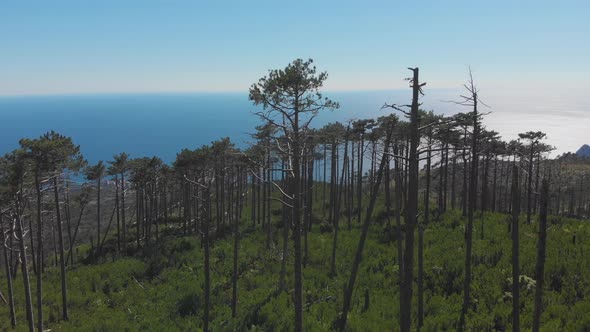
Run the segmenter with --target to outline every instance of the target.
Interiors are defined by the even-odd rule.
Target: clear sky
[[[527,90],[542,94],[573,95],[586,94],[590,85],[590,1],[406,1],[179,1],[117,0],[83,1],[0,1],[0,95],[95,93],[218,91],[244,91],[268,69],[282,67],[295,58],[313,58],[320,69],[330,72],[327,90],[368,90],[406,87],[407,66],[420,66],[424,78],[431,88],[455,88],[464,82],[469,64],[474,69],[480,87],[494,92]]]

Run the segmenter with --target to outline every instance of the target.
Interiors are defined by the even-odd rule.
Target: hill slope
[[[590,146],[586,144],[585,143],[582,147],[577,150],[576,155],[580,157],[590,157]]]
[[[120,258],[103,257],[98,264],[77,264],[71,268],[69,293],[71,316],[70,322],[59,321],[59,270],[51,267],[45,277],[46,292],[43,303],[47,326],[55,331],[90,331],[137,330],[154,331],[199,330],[202,326],[203,253],[198,236],[181,236],[175,231],[179,225],[171,225],[158,244],[143,248],[130,257]],[[292,252],[287,253],[287,291],[276,292],[282,254],[279,243],[265,250],[263,233],[251,228],[247,220],[243,220],[238,287],[238,316],[232,319],[229,305],[231,298],[232,242],[229,238],[217,240],[212,249],[212,308],[211,323],[215,330],[228,331],[292,330]],[[547,305],[541,321],[543,328],[550,331],[590,329],[590,274],[590,261],[583,256],[590,248],[590,224],[577,220],[554,218],[548,233],[545,298]],[[430,224],[424,234],[425,331],[453,330],[460,311],[463,268],[463,225],[458,212],[449,212],[440,221]],[[350,331],[375,331],[396,329],[399,318],[396,244],[392,230],[376,221],[371,228],[353,299],[353,307],[349,315]],[[475,229],[473,294],[477,308],[469,313],[469,327],[475,330],[503,330],[510,327],[511,244],[504,215],[490,214],[484,218],[485,239],[480,241]],[[337,253],[337,276],[329,278],[328,271],[333,233],[320,231],[317,226],[309,236],[310,256],[304,271],[305,329],[311,331],[328,331],[342,304],[342,290],[348,278],[353,255],[359,238],[359,228],[355,223],[350,231],[342,226]],[[536,254],[536,223],[529,225],[523,223],[521,227],[522,291],[522,329],[531,327],[534,281],[534,265]],[[0,305],[0,331],[7,329],[7,306]],[[25,321],[22,296],[18,296],[17,315],[22,329]],[[22,280],[19,273],[14,283],[16,294],[22,294]],[[5,289],[5,279],[0,279],[0,289]]]

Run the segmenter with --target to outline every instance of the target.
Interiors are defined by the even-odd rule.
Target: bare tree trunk
[[[539,226],[539,236],[537,250],[537,259],[535,275],[536,280],[535,301],[533,316],[533,332],[538,332],[540,328],[540,317],[542,313],[542,301],[544,281],[544,269],[546,254],[547,221],[547,208],[549,196],[549,185],[547,180],[544,178],[542,182],[541,195],[540,219]]]
[[[56,224],[58,231],[59,250],[60,256],[60,266],[61,282],[62,304],[62,316],[63,320],[68,320],[67,295],[67,284],[65,266],[64,250],[63,235],[61,223],[60,209],[59,204],[58,188],[57,175],[54,179],[55,212],[56,212]]]
[[[313,146],[309,152],[309,159],[307,165],[307,192],[306,199],[307,203],[306,210],[305,235],[305,249],[303,263],[306,264],[309,258],[308,237],[308,233],[311,232],[312,219],[313,209],[313,172],[314,168],[313,155]]]
[[[37,266],[37,278],[36,282],[37,286],[36,292],[37,298],[37,329],[41,332],[43,331],[43,322],[42,299],[42,291],[43,287],[42,280],[42,273],[44,272],[43,253],[43,241],[42,230],[43,226],[42,219],[42,198],[41,185],[38,172],[40,171],[36,170],[34,175],[35,179],[36,196],[37,204],[37,253],[37,257],[38,261]],[[23,278],[24,276],[24,269],[23,271]],[[31,321],[32,319],[32,313],[31,315]]]
[[[383,154],[377,177],[376,182],[372,189],[371,196],[364,220],[362,225],[361,234],[357,248],[347,288],[345,290],[343,305],[340,318],[335,322],[336,328],[340,331],[344,331],[346,326],[347,316],[350,309],[351,300],[358,271],[362,258],[362,254],[369,228],[369,223],[372,215],[380,184],[382,179],[383,171],[387,162],[388,157]],[[393,128],[389,129],[385,143],[385,151],[387,151],[392,137]]]
[[[323,145],[323,162],[324,160],[323,167],[323,182],[322,191],[323,189],[322,198],[322,217],[326,216],[325,215],[326,205],[326,188],[327,184],[326,180],[327,170],[327,145],[325,142]]]
[[[462,188],[463,186],[462,195],[462,215],[463,217],[467,216],[468,198],[468,159],[466,150],[467,142],[467,129],[464,129],[462,154],[463,164],[463,177]]]
[[[64,197],[65,204],[64,206],[64,210],[66,221],[67,232],[68,240],[68,247],[72,240],[71,219],[70,207],[69,192],[69,183],[65,177],[64,178],[64,184],[65,188]],[[66,266],[68,262],[66,258]]]
[[[468,310],[470,306],[470,290],[472,275],[472,250],[474,213],[476,208],[478,169],[478,165],[479,157],[478,153],[479,125],[479,115],[477,111],[477,93],[472,90],[473,108],[473,127],[471,153],[471,168],[470,177],[468,213],[467,218],[467,225],[465,235],[466,246],[464,287],[463,292],[463,301],[458,330],[463,332],[465,328],[465,321]]]
[[[457,153],[456,146],[453,151],[452,165],[451,184],[451,208],[453,211],[456,207],[456,179],[457,157]]]
[[[513,308],[512,313],[512,330],[516,332],[520,331],[520,284],[519,247],[519,224],[518,220],[520,212],[520,191],[518,175],[518,167],[513,165],[512,176],[512,278],[513,282],[512,287]]]
[[[364,134],[361,133],[361,139],[358,148],[358,168],[357,191],[357,202],[358,206],[357,215],[357,222],[361,224],[362,202],[362,182],[363,172],[364,146]]]
[[[494,159],[494,168],[493,175],[492,190],[492,194],[491,211],[494,212],[496,211],[496,201],[497,195],[496,197],[497,191],[497,173],[498,163],[497,156],[495,156]]]
[[[26,314],[28,323],[29,331],[34,332],[34,322],[32,301],[30,285],[29,278],[28,265],[26,251],[25,241],[23,233],[22,224],[22,216],[20,212],[20,206],[22,202],[22,197],[19,192],[19,203],[17,208],[16,225],[16,234],[19,239],[20,250],[20,254],[22,262],[21,266],[22,270],[24,289],[25,293],[26,305]],[[41,274],[41,270],[39,270],[38,276],[42,275]]]
[[[408,191],[405,222],[406,237],[405,241],[404,258],[404,274],[402,291],[403,295],[403,305],[401,313],[400,328],[402,332],[409,332],[411,328],[411,311],[414,265],[414,232],[417,224],[418,210],[418,187],[419,163],[417,151],[420,140],[419,127],[420,123],[419,112],[419,96],[421,89],[419,78],[419,69],[414,67],[412,81],[413,95],[410,116],[410,138],[408,168]]]
[[[282,250],[281,268],[280,272],[279,281],[279,290],[286,290],[285,282],[286,270],[286,263],[288,255],[288,231],[290,227],[290,216],[292,216],[292,211],[288,210],[290,209],[286,204],[282,204],[282,217],[283,221],[282,238],[283,243]],[[282,172],[282,179],[283,187],[287,187],[285,182],[289,182],[293,180],[285,176],[285,172]],[[282,169],[285,170],[285,162],[283,159],[282,164]]]
[[[8,256],[8,251],[6,246],[6,242],[4,230],[1,217],[0,215],[0,233],[2,241],[3,255],[4,259],[8,291],[8,301],[10,316],[10,320],[12,328],[16,328],[16,322],[15,307],[13,291],[12,278],[11,268]]]
[[[78,232],[79,228],[83,215],[83,213],[87,204],[82,204],[84,205],[81,205],[78,219],[76,227],[73,234],[68,253],[68,255],[66,258],[66,262],[69,260],[73,266],[74,259],[73,256],[73,250]]]
[[[423,324],[424,314],[423,273],[423,240],[424,228],[428,225],[429,221],[430,189],[431,161],[430,141],[427,154],[426,175],[425,173],[426,181],[426,185],[424,199],[424,224],[419,228],[418,261],[418,329],[422,328]]]
[[[533,161],[535,148],[535,144],[531,142],[529,161],[528,173],[527,178],[527,224],[531,224],[532,202],[532,188],[533,166]]]
[[[118,177],[119,176],[115,175],[115,206],[116,212],[117,232],[117,251],[120,255],[121,249],[121,241],[120,237],[121,233],[120,220],[120,216],[119,195],[119,184]]]
[[[208,187],[205,192],[205,199],[206,201],[204,205],[205,209],[204,214],[204,229],[203,231],[204,237],[204,293],[205,303],[203,319],[203,332],[209,332],[209,321],[210,299],[210,222],[212,217],[211,208],[211,195],[210,190]]]
[[[237,184],[236,196],[235,219],[233,224],[234,232],[233,264],[232,287],[232,302],[231,306],[232,310],[232,317],[235,318],[237,314],[237,290],[238,268],[238,259],[239,237],[239,223],[240,219],[241,193],[242,176],[240,167],[237,167],[236,186]]]
[[[101,240],[101,187],[101,176],[98,176],[97,183],[97,244],[101,243],[100,238]],[[99,249],[100,251],[100,246],[99,245]],[[98,253],[100,256],[100,252]],[[58,202],[55,203],[58,204]]]
[[[395,189],[395,196],[396,208],[395,206],[396,214],[396,240],[398,264],[398,275],[400,292],[399,293],[399,309],[400,314],[403,306],[403,295],[401,291],[401,287],[403,286],[404,266],[403,255],[403,237],[401,220],[402,198],[402,172],[397,158],[394,158]],[[397,144],[393,146],[394,155],[398,156],[398,146]]]
[[[342,198],[342,194],[344,187],[345,181],[344,183],[346,168],[348,161],[348,140],[350,127],[349,129],[348,127],[345,138],[346,137],[344,145],[344,158],[341,176],[339,185],[337,188],[334,217],[334,232],[332,252],[330,270],[330,276],[335,277],[337,273],[336,270],[336,257],[337,241],[339,225],[340,213],[340,207]],[[389,158],[384,155],[385,160]]]
[[[348,198],[349,202],[348,213],[348,230],[351,230],[352,225],[352,216],[354,209],[354,189],[355,189],[354,185],[355,163],[354,156],[355,152],[354,141],[353,139],[351,142],[351,153],[349,173],[349,185]]]
[[[295,281],[294,288],[295,331],[299,332],[303,331],[303,313],[302,284],[302,265],[301,230],[301,192],[300,188],[301,182],[301,149],[300,144],[301,140],[299,128],[299,116],[297,102],[295,108],[295,117],[293,130],[294,140],[292,143],[293,148],[292,165],[294,177],[293,181],[293,190],[292,194],[294,199],[293,207],[294,257],[294,277]]]

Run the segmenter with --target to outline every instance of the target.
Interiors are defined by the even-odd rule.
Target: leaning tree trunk
[[[547,180],[543,179],[542,183],[541,194],[540,223],[539,221],[539,236],[537,250],[537,259],[535,275],[536,280],[535,301],[533,316],[533,332],[538,332],[540,327],[540,318],[542,311],[542,300],[544,280],[544,269],[546,254],[547,221],[547,211],[549,185]]]
[[[369,224],[375,204],[384,169],[387,162],[388,156],[384,155],[382,158],[377,176],[376,182],[372,189],[370,200],[362,226],[361,233],[354,260],[352,267],[351,274],[349,279],[348,286],[345,290],[343,305],[340,318],[335,323],[335,327],[340,331],[344,331],[346,326],[347,316],[349,309],[350,311],[351,300],[358,271],[362,258],[362,254],[369,228]],[[385,142],[385,146],[384,150],[387,151],[392,137],[393,127],[388,132]]]

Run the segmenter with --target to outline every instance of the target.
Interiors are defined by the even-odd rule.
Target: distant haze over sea
[[[7,153],[18,146],[18,140],[24,137],[35,138],[51,129],[71,137],[80,146],[84,155],[92,164],[101,159],[109,161],[114,153],[127,152],[133,157],[157,155],[170,164],[182,148],[194,148],[228,135],[239,147],[246,147],[251,141],[249,135],[260,121],[252,112],[256,110],[245,93],[185,93],[181,94],[121,94],[54,96],[0,96],[0,154]],[[500,93],[483,94],[482,99],[492,107],[480,110],[493,112],[483,120],[488,129],[498,131],[506,140],[516,138],[519,132],[541,130],[548,134],[548,143],[557,147],[553,156],[565,152],[575,152],[583,143],[590,143],[590,102],[574,98],[548,95],[542,99],[531,96],[512,96]],[[320,127],[328,122],[380,116],[390,113],[391,109],[379,110],[384,103],[408,104],[410,99],[410,89],[385,91],[327,92],[323,94],[340,103],[341,109],[323,113],[315,120],[315,127]],[[422,108],[449,115],[459,112],[466,112],[471,109],[442,101],[457,100],[462,91],[447,89],[425,90]]]

